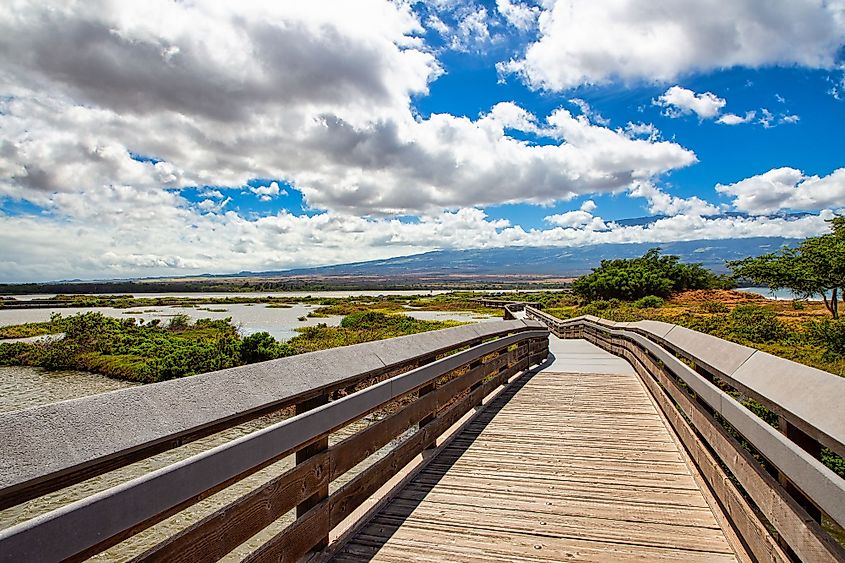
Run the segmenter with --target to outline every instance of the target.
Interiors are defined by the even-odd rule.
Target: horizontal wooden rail
[[[295,507],[299,518],[251,556],[250,560],[295,560],[326,544],[329,531],[486,395],[516,373],[544,360],[548,351],[548,331],[541,323],[499,323],[499,330],[481,329],[458,343],[451,338],[451,350],[460,344],[469,348],[399,374],[202,453],[0,532],[0,561],[78,561],[102,551],[284,457],[297,452],[297,465],[144,553],[138,560],[159,561],[216,561]],[[329,448],[328,435],[399,399],[403,408]],[[391,452],[329,496],[328,484],[389,443],[396,440],[416,424],[420,429],[397,443]],[[419,347],[410,346],[403,363],[418,357]],[[485,335],[484,343],[477,343],[480,333]],[[320,403],[310,393],[308,401]]]
[[[537,302],[514,301],[504,300],[486,299],[480,298],[482,299],[474,299],[473,301],[485,307],[509,309],[512,311],[522,311],[527,305],[535,308],[539,308],[542,306]]]
[[[700,340],[686,335],[688,346],[682,355],[664,345],[664,337],[673,329],[642,323],[614,323],[593,317],[562,320],[528,307],[527,316],[545,323],[553,333],[562,338],[584,338],[630,361],[650,389],[702,471],[712,489],[755,556],[762,560],[784,560],[787,556],[783,546],[805,561],[845,561],[845,550],[820,527],[818,509],[840,526],[845,525],[845,481],[829,469],[790,434],[778,431],[745,407],[719,386],[709,372],[700,373],[683,361],[713,353],[717,343],[710,339]],[[727,468],[779,536],[780,543],[772,541],[764,523],[755,522],[755,511],[748,507],[743,492],[735,488],[723,473],[722,466]],[[766,375],[772,386],[778,386],[778,378],[801,378],[805,367],[789,362],[779,366],[787,372],[769,371]],[[827,373],[827,389],[840,389],[834,400],[838,414],[845,405],[845,380]],[[756,385],[759,393],[769,395],[766,380],[760,377]],[[774,477],[753,455],[760,455],[776,472]],[[805,421],[814,419],[809,410],[804,408]],[[696,342],[707,342],[705,351],[696,348]],[[735,344],[723,341],[728,354]],[[747,450],[739,440],[745,440],[752,450]],[[802,398],[792,397],[790,407]]]
[[[351,388],[368,380],[428,363],[445,354],[490,339],[535,328],[521,321],[481,323],[300,355],[149,385],[140,386],[0,415],[0,510],[251,420],[268,413]],[[131,424],[134,419],[144,424]]]

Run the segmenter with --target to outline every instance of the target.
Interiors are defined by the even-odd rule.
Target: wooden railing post
[[[296,466],[300,464],[328,449],[329,443],[329,438],[326,434],[325,436],[297,451],[295,455],[295,460]],[[318,488],[316,492],[296,506],[296,517],[300,518],[312,508],[328,497],[329,491],[329,483],[327,479],[324,484]],[[329,402],[328,394],[321,394],[321,395],[297,404],[295,408],[296,415],[312,410]],[[329,540],[328,534],[324,537],[319,539],[312,549],[316,551],[320,550],[328,546]]]
[[[479,381],[474,384],[470,386],[469,391],[470,395],[483,385],[483,381]],[[478,367],[482,364],[482,359],[478,359],[470,364],[469,367],[470,370],[474,369]],[[472,405],[477,407],[477,404],[481,404],[482,397],[480,397],[476,405]]]
[[[418,428],[421,429],[434,421],[437,415],[437,405],[433,410],[420,419],[418,424]],[[418,398],[421,399],[425,396],[435,391],[437,387],[436,381],[432,381],[432,382],[420,388],[418,392]],[[433,438],[429,443],[424,446],[423,450],[430,450],[436,447],[436,438]]]
[[[787,436],[790,440],[817,459],[821,459],[821,445],[814,439],[789,422],[783,417],[779,415],[778,420],[780,431]],[[783,485],[786,490],[807,512],[809,516],[817,522],[821,522],[821,512],[819,508],[796,487],[780,472],[778,472],[778,481]]]
[[[500,385],[505,385],[507,382],[508,374],[510,369],[516,362],[512,362],[510,357],[508,357],[502,366],[497,370],[496,376]],[[497,357],[505,356],[510,356],[510,351],[505,349],[499,351]]]

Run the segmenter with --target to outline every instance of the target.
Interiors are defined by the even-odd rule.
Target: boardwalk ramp
[[[333,561],[547,561],[644,560],[733,561],[737,558],[688,460],[630,364],[586,341],[550,338],[551,358],[538,370],[528,373],[494,400],[359,528],[335,554]]]

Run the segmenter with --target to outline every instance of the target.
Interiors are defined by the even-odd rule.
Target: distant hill
[[[598,266],[602,259],[629,258],[640,256],[650,248],[659,247],[667,254],[678,255],[683,262],[701,263],[706,267],[719,273],[727,272],[725,261],[772,252],[785,245],[797,244],[800,240],[771,237],[763,238],[694,241],[663,243],[604,244],[570,248],[554,247],[520,247],[462,250],[445,250],[381,260],[282,271],[252,272],[219,275],[213,274],[183,277],[11,284],[0,284],[0,294],[46,293],[51,294],[246,291],[267,291],[349,289],[422,289],[435,288],[450,289],[488,287],[530,287],[538,284],[558,286],[562,279],[579,276]]]
[[[681,261],[700,263],[717,272],[727,272],[725,261],[771,252],[785,245],[797,244],[799,240],[776,237],[760,237],[743,239],[706,240],[660,243],[603,244],[572,248],[552,247],[519,247],[461,250],[444,250],[388,259],[319,267],[270,272],[240,272],[239,277],[322,277],[355,276],[404,277],[454,274],[462,276],[527,275],[573,277],[589,272],[603,259],[630,258],[642,255],[649,248],[660,247],[665,253],[679,256]]]

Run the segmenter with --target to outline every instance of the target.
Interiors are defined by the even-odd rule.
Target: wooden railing
[[[540,310],[541,306],[538,302],[511,301],[488,299],[480,298],[482,299],[474,299],[473,301],[484,307],[493,308],[500,308],[504,310],[503,317],[506,320],[512,320],[516,318],[515,313],[524,310],[528,305]]]
[[[583,338],[629,361],[642,378],[691,455],[743,542],[759,561],[786,561],[796,558],[805,561],[845,561],[845,551],[829,532],[840,535],[845,523],[845,481],[820,461],[822,446],[840,456],[845,456],[845,379],[749,348],[672,324],[652,321],[618,323],[588,316],[563,321],[529,306],[525,317],[541,321],[559,338]],[[738,401],[743,397],[751,397],[779,418],[779,429],[773,427]]]
[[[137,561],[216,561],[295,508],[296,520],[248,556],[247,561],[294,561],[327,545],[329,532],[469,411],[515,375],[544,360],[548,354],[548,329],[536,322],[511,321],[478,324],[313,353],[0,415],[0,503],[8,507],[279,409],[295,406],[295,415],[280,422],[0,532],[0,560],[11,562],[82,560],[104,550],[295,452],[295,466],[148,549]],[[329,435],[390,404],[394,407],[377,421],[329,447]],[[382,448],[392,444],[391,450],[329,495],[329,484]]]

